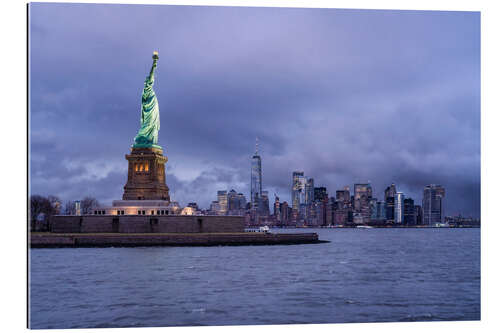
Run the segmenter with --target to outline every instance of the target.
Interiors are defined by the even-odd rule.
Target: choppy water
[[[34,328],[113,327],[142,326],[218,325],[368,322],[399,321],[480,320],[480,229],[317,229],[321,239],[330,240],[331,243],[283,246],[195,247],[31,249],[30,326]],[[286,230],[286,232],[300,232],[305,230]]]

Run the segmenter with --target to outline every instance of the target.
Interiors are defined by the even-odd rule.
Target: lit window
[[[144,165],[141,163],[139,167],[139,171],[142,172],[144,169]]]
[[[146,163],[145,166],[145,171],[148,172],[149,170],[149,163]]]
[[[135,170],[136,172],[139,171],[138,165],[136,162],[135,166]]]

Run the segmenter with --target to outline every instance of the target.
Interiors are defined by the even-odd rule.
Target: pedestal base
[[[126,155],[126,159],[129,161],[128,176],[127,183],[124,188],[123,200],[161,200],[170,201],[169,189],[165,182],[165,164],[168,159],[163,154],[161,147],[145,147],[144,148],[132,147],[130,154]]]

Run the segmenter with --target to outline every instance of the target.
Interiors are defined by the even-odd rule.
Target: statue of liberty
[[[154,80],[154,72],[157,65],[158,58],[158,52],[153,52],[153,62],[151,70],[145,81],[142,95],[141,126],[138,133],[134,139],[134,143],[133,147],[138,148],[150,148],[148,147],[162,148],[157,145],[158,141],[158,132],[160,128],[159,105],[153,88]]]

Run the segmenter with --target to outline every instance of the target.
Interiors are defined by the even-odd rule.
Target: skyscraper
[[[259,210],[259,206],[261,201],[262,193],[262,171],[261,158],[258,153],[258,139],[256,139],[255,152],[252,158],[251,167],[251,198],[250,200],[252,204],[253,209]]]
[[[350,190],[348,186],[344,186],[343,190],[336,190],[336,199],[334,203],[334,219],[333,223],[336,225],[343,225],[348,222],[349,212],[351,209],[351,199]]]
[[[394,204],[394,222],[397,224],[402,224],[404,220],[404,194],[401,192],[397,192],[395,197]]]
[[[386,219],[386,203],[382,201],[378,201],[377,204],[377,210],[376,219],[379,221],[385,221]]]
[[[279,198],[275,193],[275,199],[273,209],[273,214],[277,221],[279,222],[281,218],[280,209],[280,203]]]
[[[393,199],[396,195],[397,191],[396,192],[396,187],[394,183],[393,183],[385,189],[384,195],[385,195],[384,199],[386,202],[388,197],[393,197]]]
[[[423,193],[422,207],[423,217],[423,225],[433,225],[437,223],[442,223],[443,219],[443,201],[445,194],[444,188],[441,185],[432,184],[425,186]]]
[[[305,190],[306,179],[304,176],[304,172],[302,171],[295,171],[292,175],[293,179],[292,180],[292,208],[297,211],[299,210],[301,202],[303,204],[305,200],[301,201],[301,197],[305,199]]]
[[[377,198],[374,198],[372,197],[369,202],[370,208],[370,221],[374,221],[378,219],[377,216],[377,202],[378,202]]]
[[[323,200],[328,198],[328,195],[326,187],[315,187],[314,190],[314,201],[323,201]]]
[[[212,201],[211,205],[210,203],[209,214],[212,215],[218,215],[220,211],[220,205],[218,201]]]
[[[404,224],[407,225],[414,225],[416,224],[416,220],[415,209],[414,200],[410,198],[405,198],[404,201]]]
[[[281,216],[280,220],[283,225],[289,225],[290,213],[291,208],[287,206],[289,205],[288,204],[286,201],[280,204],[280,212]]]
[[[372,191],[371,184],[368,183],[364,184],[354,184],[354,211],[355,215],[360,217],[359,221],[362,221],[362,223],[366,223],[370,222],[370,211],[371,213],[370,205],[370,201],[372,198]]]
[[[421,225],[423,224],[422,221],[423,218],[422,213],[422,206],[420,205],[415,205],[415,209],[416,223],[417,225]]]
[[[246,198],[243,193],[238,193],[239,209],[244,210],[246,208],[246,204],[247,204]]]
[[[314,179],[312,178],[308,178],[305,185],[305,198],[304,203],[305,201],[306,205],[310,205],[313,203],[314,199]]]
[[[263,216],[268,216],[270,215],[269,204],[268,191],[262,191],[261,198],[261,202],[259,203],[260,211],[260,215]]]
[[[384,194],[384,198],[386,205],[386,218],[388,223],[394,223],[394,218],[395,214],[394,211],[395,197],[397,192],[396,187],[394,183],[391,184],[391,185],[386,188]]]
[[[226,189],[221,191],[218,191],[217,194],[219,206],[219,215],[226,215],[228,210],[228,198]]]
[[[336,193],[336,201],[339,201],[344,203],[349,204],[351,199],[350,190],[349,186],[345,186],[342,190],[337,190]]]
[[[333,197],[329,197],[331,198],[326,198],[327,203],[326,204],[326,213],[325,224],[328,226],[333,225],[334,222],[333,217],[334,219],[334,214],[333,209],[334,211],[335,198]]]
[[[386,197],[386,206],[385,204],[386,210],[386,219],[388,223],[394,223],[395,209],[394,211],[395,205],[395,198],[393,197]]]
[[[227,196],[228,206],[228,211],[234,211],[239,209],[240,208],[238,195],[236,191],[233,188],[232,190],[228,192]],[[231,213],[234,214],[234,212]]]

